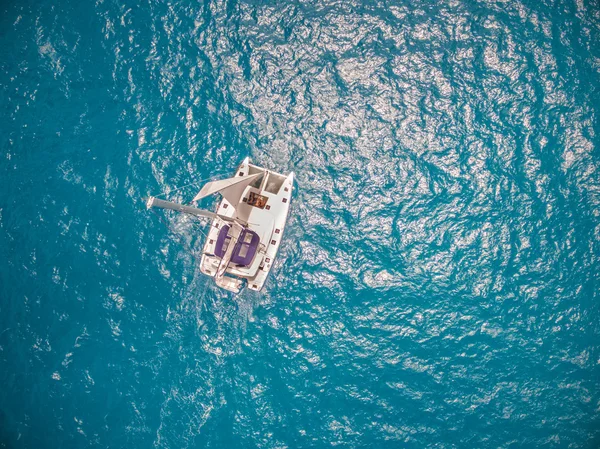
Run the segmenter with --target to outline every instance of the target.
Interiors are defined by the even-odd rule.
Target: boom
[[[155,198],[156,197],[149,197],[146,204],[148,209],[155,207],[172,210],[198,216],[213,219],[217,218],[230,223],[236,223],[243,224],[240,220],[205,210],[201,209]]]

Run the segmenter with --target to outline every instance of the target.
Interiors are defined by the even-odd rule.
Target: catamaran
[[[215,212],[151,197],[147,201],[147,208],[162,208],[212,219],[200,262],[200,272],[214,278],[217,286],[238,294],[245,285],[251,290],[260,291],[265,283],[279,249],[289,210],[294,176],[292,172],[286,176],[252,165],[247,157],[238,168],[235,176],[227,179],[208,182],[192,200],[197,201],[211,195],[219,193],[222,198]]]

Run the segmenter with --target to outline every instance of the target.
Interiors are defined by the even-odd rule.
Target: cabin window
[[[229,243],[231,239],[228,235],[224,240],[222,245],[221,250],[220,252],[224,254],[227,250]]]
[[[237,254],[239,257],[244,258],[247,256],[250,246],[248,245],[241,245],[241,246]],[[252,236],[250,236],[250,240],[252,240]]]

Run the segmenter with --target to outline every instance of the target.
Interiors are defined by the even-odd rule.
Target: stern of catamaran
[[[244,285],[244,280],[238,278],[225,275],[220,278],[215,278],[216,285],[231,292],[236,293],[240,292]]]

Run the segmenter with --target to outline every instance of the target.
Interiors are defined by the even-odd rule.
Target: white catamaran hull
[[[203,250],[201,261],[201,272],[215,278],[216,284],[220,287],[236,293],[240,291],[245,282],[251,290],[260,291],[264,285],[280,246],[290,205],[294,177],[292,172],[287,177],[250,164],[247,157],[232,178],[207,183],[193,200],[199,200],[209,195],[219,193],[223,197],[215,212],[151,197],[147,201],[147,208],[158,207],[212,219],[211,226]]]
[[[224,195],[216,210],[218,216],[236,219],[247,224],[247,228],[258,236],[259,240],[254,257],[247,265],[234,263],[227,251],[220,258],[218,245],[223,226],[231,226],[220,217],[213,219],[203,250],[200,271],[209,276],[213,276],[218,286],[236,293],[240,291],[246,281],[249,289],[258,291],[262,289],[271,270],[280,246],[289,210],[293,183],[293,173],[290,173],[287,177],[250,164],[247,157],[236,172],[236,177],[248,179],[252,177],[254,181],[233,195]],[[229,228],[227,236],[231,239],[227,248],[230,252],[233,244],[240,236],[239,230]]]

